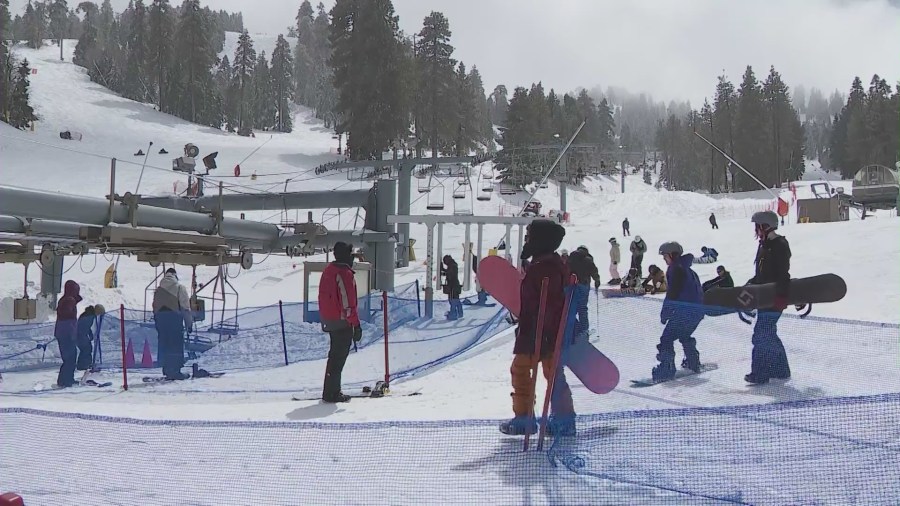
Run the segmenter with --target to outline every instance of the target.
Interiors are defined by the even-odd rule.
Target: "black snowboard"
[[[775,289],[775,283],[757,285],[749,285],[731,288],[713,288],[705,293],[703,304],[720,308],[734,308],[743,310],[762,309],[771,308],[774,304],[776,294]],[[846,295],[847,289],[845,281],[839,276],[830,273],[804,278],[791,279],[787,304],[795,305],[836,302],[842,299]]]

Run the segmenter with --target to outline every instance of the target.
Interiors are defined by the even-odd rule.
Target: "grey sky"
[[[568,91],[580,87],[619,85],[633,92],[646,91],[658,99],[690,99],[696,108],[712,93],[717,77],[724,70],[737,86],[745,66],[750,63],[762,78],[773,64],[791,87],[801,84],[818,87],[828,92],[836,88],[846,92],[854,76],[859,75],[866,85],[874,72],[894,83],[900,78],[900,0],[393,0],[402,28],[408,35],[418,31],[425,16],[432,10],[443,11],[450,21],[455,57],[479,68],[488,91],[501,82],[509,88],[541,80],[546,88]],[[243,11],[246,26],[253,33],[279,33],[292,23],[301,0],[200,0],[211,8]],[[127,0],[112,0],[118,10],[127,4]],[[21,10],[24,0],[11,1]],[[324,2],[329,9],[334,0]]]

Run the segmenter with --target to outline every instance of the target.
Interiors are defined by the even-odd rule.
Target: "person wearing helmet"
[[[790,282],[790,263],[791,251],[787,239],[776,233],[779,222],[778,216],[772,210],[754,213],[751,220],[755,227],[755,233],[759,243],[755,260],[755,275],[746,284],[760,284],[775,283],[776,296],[774,305],[770,308],[759,308],[752,337],[751,372],[745,376],[746,382],[754,384],[766,384],[771,378],[780,379],[790,379],[790,368],[783,344],[777,334],[777,323],[787,305]]]
[[[692,270],[693,254],[684,254],[681,244],[674,242],[667,242],[660,245],[659,252],[667,265],[666,278],[668,288],[661,312],[660,319],[665,326],[658,347],[657,359],[660,363],[652,369],[652,380],[659,382],[673,379],[676,375],[674,341],[681,341],[685,357],[682,363],[682,367],[699,373],[701,367],[699,352],[696,347],[696,341],[692,336],[705,315],[702,309],[702,290],[698,275]]]
[[[614,237],[609,239],[610,247],[610,259],[609,272],[611,279],[608,283],[608,285],[617,285],[621,283],[621,277],[618,272],[618,264],[621,260],[621,256],[620,247],[615,238]]]
[[[642,239],[640,235],[636,235],[630,246],[630,251],[632,255],[630,269],[636,269],[639,277],[642,277],[642,265],[643,257],[647,250],[647,245]]]
[[[577,250],[573,251],[569,257],[568,263],[568,267],[571,273],[576,275],[578,284],[589,287],[593,279],[595,289],[600,287],[601,281],[598,270],[596,266],[593,258],[586,247],[580,246]],[[589,330],[588,307],[587,309],[588,297],[579,298],[577,309],[577,318],[574,330],[576,336],[587,336]]]

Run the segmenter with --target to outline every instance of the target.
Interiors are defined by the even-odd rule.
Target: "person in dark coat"
[[[318,290],[318,302],[322,329],[329,334],[330,344],[323,386],[322,401],[329,403],[348,402],[351,398],[341,392],[341,376],[352,344],[362,339],[362,329],[358,314],[358,296],[354,273],[352,267],[354,258],[352,245],[342,242],[336,242],[333,247],[334,259],[323,271]]]
[[[99,304],[95,306],[87,306],[82,314],[78,317],[76,332],[76,342],[78,350],[78,355],[76,365],[76,369],[80,371],[87,371],[91,369],[93,364],[93,342],[94,337],[92,329],[98,316],[100,316],[105,313],[105,308]]]
[[[642,267],[643,255],[647,252],[647,245],[639,235],[630,243],[631,260],[631,264],[630,268],[636,269],[639,277],[643,276]]]
[[[779,222],[778,216],[772,210],[754,213],[752,220],[759,243],[755,260],[755,275],[746,284],[760,284],[775,283],[776,292],[775,303],[771,308],[759,308],[752,337],[751,372],[745,376],[746,382],[754,384],[766,384],[771,378],[780,379],[789,379],[791,374],[786,352],[782,342],[777,334],[777,323],[787,305],[790,282],[790,265],[791,251],[787,239],[776,233]]]
[[[462,288],[459,278],[459,271],[457,262],[449,255],[445,255],[442,260],[441,272],[440,273],[444,280],[442,289],[444,294],[448,295],[450,310],[447,314],[447,320],[457,320],[463,316],[463,308],[460,300],[459,300]]]
[[[705,316],[702,307],[702,287],[697,274],[692,269],[693,255],[684,253],[680,244],[676,242],[666,242],[661,245],[659,251],[668,266],[666,276],[668,288],[659,319],[666,326],[660,338],[657,357],[659,364],[652,369],[653,381],[666,381],[674,378],[676,373],[674,343],[677,340],[681,342],[685,357],[681,366],[698,373],[701,367],[699,353],[696,347],[696,339],[691,336]]]
[[[565,229],[555,221],[536,219],[529,226],[521,257],[532,261],[520,286],[521,306],[514,348],[514,356],[510,370],[513,390],[512,399],[514,418],[501,424],[500,430],[507,434],[535,433],[537,425],[532,416],[535,400],[534,383],[530,373],[540,362],[545,379],[555,375],[555,385],[551,402],[550,431],[558,435],[573,435],[575,428],[575,415],[570,388],[566,381],[562,368],[552,371],[557,332],[564,317],[565,289],[569,272],[557,252],[565,234]],[[545,277],[548,281],[541,336],[536,335],[539,314],[542,282]],[[541,339],[540,354],[536,354],[536,340]]]
[[[596,290],[601,284],[601,279],[593,258],[590,254],[586,246],[580,246],[575,251],[570,254],[567,264],[568,268],[571,273],[576,275],[577,281],[580,285],[589,287],[592,281]],[[577,309],[577,317],[575,325],[575,336],[587,336],[589,332],[588,300],[587,296],[579,299],[579,303]]]
[[[622,221],[623,236],[630,236],[630,223],[627,217]]]
[[[702,288],[704,292],[705,292],[713,288],[727,288],[734,287],[734,283],[731,274],[721,264],[717,268],[717,276],[714,278],[703,283]]]
[[[717,229],[720,227],[717,225],[717,221],[714,213],[711,213],[709,217],[709,222],[711,225],[712,229]]]
[[[56,313],[57,318],[54,329],[54,335],[58,344],[62,362],[57,379],[57,386],[63,388],[75,385],[74,373],[76,369],[77,355],[77,304],[83,300],[80,294],[80,285],[71,279],[65,282],[62,298],[58,301]]]

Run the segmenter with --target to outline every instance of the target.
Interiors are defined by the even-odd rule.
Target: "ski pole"
[[[536,401],[536,390],[537,372],[540,365],[544,321],[546,306],[547,290],[549,283],[549,278],[546,277],[541,280],[541,287],[538,317],[536,329],[534,357],[534,362],[531,368],[531,375],[530,379],[531,385],[529,404],[530,415],[527,420],[529,426],[525,428],[525,435],[523,451],[527,451],[529,446],[530,434],[530,424],[533,422],[535,415],[534,405]]]

